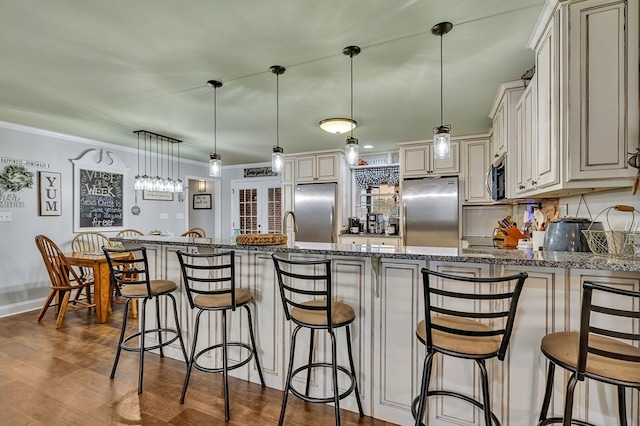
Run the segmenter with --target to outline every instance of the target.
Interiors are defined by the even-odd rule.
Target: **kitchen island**
[[[423,318],[421,268],[426,267],[447,273],[475,276],[510,274],[523,271],[529,274],[520,302],[509,354],[503,363],[493,361],[487,364],[491,383],[493,408],[503,424],[528,426],[536,423],[544,388],[546,363],[539,350],[540,339],[547,333],[578,329],[581,288],[583,281],[593,281],[627,289],[640,290],[640,262],[614,259],[583,253],[546,252],[487,249],[460,249],[429,247],[404,247],[296,242],[280,246],[238,246],[226,240],[198,239],[178,237],[144,236],[118,239],[126,245],[142,245],[147,247],[151,267],[157,277],[175,280],[179,286],[178,302],[181,315],[181,326],[189,345],[194,316],[190,311],[181,279],[175,250],[201,251],[236,250],[237,285],[250,289],[255,297],[255,321],[259,351],[267,386],[283,390],[291,329],[284,319],[271,254],[277,251],[295,259],[331,258],[335,296],[354,307],[357,319],[352,326],[354,353],[365,414],[399,424],[411,424],[410,403],[417,394],[425,349],[414,336],[415,325]],[[598,424],[616,424],[616,391],[595,383],[581,383],[576,394],[576,415]],[[433,385],[456,389],[478,397],[480,393],[474,363],[438,357],[435,367]],[[434,399],[429,406],[429,425],[480,424],[479,413],[467,404],[451,399]],[[557,374],[552,409],[560,413],[566,377]],[[313,393],[324,394],[330,393],[331,379],[316,373],[312,378]],[[628,393],[631,424],[640,425],[638,393]],[[235,371],[237,376],[258,383],[255,367],[251,364]],[[200,330],[212,340],[217,338],[218,320],[214,317]],[[229,326],[236,339],[247,340],[247,324]],[[340,407],[355,411],[355,400],[347,398]],[[326,336],[319,335],[317,347],[327,348]],[[178,348],[168,355],[182,359]],[[326,348],[318,358],[330,356]],[[243,354],[232,354],[233,358],[240,359]]]

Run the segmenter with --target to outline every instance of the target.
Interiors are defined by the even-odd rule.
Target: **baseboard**
[[[37,310],[41,309],[46,299],[42,297],[41,299],[37,299],[18,303],[0,306],[0,318],[11,316],[23,313]]]

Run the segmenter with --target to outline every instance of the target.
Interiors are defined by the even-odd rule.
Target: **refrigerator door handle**
[[[334,244],[336,243],[335,238],[334,216],[335,212],[335,205],[333,202],[331,205],[330,216],[331,236],[331,243]]]
[[[402,234],[403,246],[406,246],[406,240],[407,236],[406,227],[406,210],[407,210],[406,206],[406,202],[403,202],[402,221]]]

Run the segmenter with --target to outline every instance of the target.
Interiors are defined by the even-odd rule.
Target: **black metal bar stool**
[[[572,424],[585,425],[593,425],[584,421],[572,419],[574,389],[578,381],[583,381],[587,378],[617,386],[619,425],[627,426],[625,392],[626,387],[640,389],[640,348],[619,339],[635,342],[640,342],[640,334],[638,330],[640,292],[629,291],[601,285],[590,282],[584,282],[581,309],[580,332],[556,332],[543,337],[541,344],[541,351],[549,361],[546,389],[538,425],[558,423],[568,426]],[[547,417],[553,389],[555,365],[570,371],[571,375],[566,388],[564,408],[564,417]],[[621,309],[626,298],[633,309]],[[625,330],[637,330],[634,334]]]
[[[177,254],[180,264],[189,302],[191,309],[197,309],[191,352],[187,362],[188,366],[180,402],[184,403],[192,368],[209,373],[222,373],[223,377],[225,405],[225,420],[230,420],[228,372],[241,367],[254,359],[263,389],[265,384],[258,356],[255,342],[251,312],[248,305],[254,300],[249,290],[235,287],[235,251],[230,251],[218,253],[202,254],[188,253],[178,250]],[[196,353],[198,334],[202,312],[222,312],[222,342],[204,348]],[[239,307],[245,307],[247,314],[251,345],[241,342],[228,342],[227,333],[227,311],[234,311]],[[222,367],[208,367],[197,361],[202,356],[216,349],[222,349],[223,353],[222,362]],[[250,351],[247,357],[233,365],[229,365],[228,360],[228,347],[238,347]]]
[[[114,379],[120,355],[122,350],[135,352],[139,352],[139,366],[138,393],[142,393],[143,386],[144,352],[159,349],[160,356],[164,357],[164,347],[178,340],[186,362],[187,355],[180,330],[176,301],[172,293],[177,289],[176,282],[169,280],[151,280],[149,276],[148,258],[145,247],[133,249],[115,249],[102,247],[108,262],[112,279],[118,296],[126,298],[127,302],[124,306],[123,321],[115,359],[110,378]],[[140,325],[139,331],[125,337],[130,300],[141,300],[139,321]],[[175,324],[175,328],[163,327],[160,317],[160,297],[167,297],[172,303]],[[155,299],[156,309],[156,327],[152,329],[147,329],[145,312],[147,301]],[[156,334],[158,342],[147,347],[146,336]],[[134,345],[133,339],[138,339],[138,343]]]
[[[425,319],[417,324],[416,333],[418,340],[427,346],[419,396],[413,400],[412,412],[417,425],[422,425],[428,397],[435,396],[455,397],[474,405],[483,411],[484,423],[489,426],[493,423],[500,425],[498,418],[491,410],[488,376],[485,361],[492,358],[504,360],[512,331],[518,302],[527,274],[523,273],[501,277],[473,278],[442,273],[422,268],[424,293]],[[482,402],[476,400],[467,395],[449,390],[428,390],[433,360],[436,353],[458,358],[474,360],[479,368],[483,398]],[[491,327],[486,321],[497,323],[500,327]],[[435,283],[430,280],[431,276],[436,278]]]
[[[354,391],[360,416],[364,417],[356,376],[352,352],[351,338],[349,325],[355,320],[355,313],[352,306],[332,299],[331,260],[294,261],[280,257],[276,254],[272,254],[277,274],[280,293],[286,318],[297,324],[292,334],[289,363],[279,424],[283,425],[289,392],[304,401],[316,403],[334,403],[336,425],[340,425],[339,401]],[[311,371],[315,368],[331,368],[333,395],[328,397],[310,397],[310,383]],[[313,362],[314,348],[314,330],[325,330],[330,334],[332,362]],[[303,328],[308,328],[310,332],[309,362],[293,370],[297,334]],[[337,364],[337,345],[334,329],[345,327],[350,369]],[[307,372],[305,392],[301,392],[293,387],[292,382],[295,376],[303,372]],[[341,394],[338,389],[338,371],[344,373],[351,381],[349,388]],[[310,288],[321,288],[317,291],[302,287],[304,282],[310,284]],[[301,302],[293,299],[312,298]]]

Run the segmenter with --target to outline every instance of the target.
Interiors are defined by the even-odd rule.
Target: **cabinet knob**
[[[499,156],[499,155],[497,152],[494,156],[494,158],[498,158]]]
[[[532,181],[532,185],[535,186],[537,185],[537,181]]]

